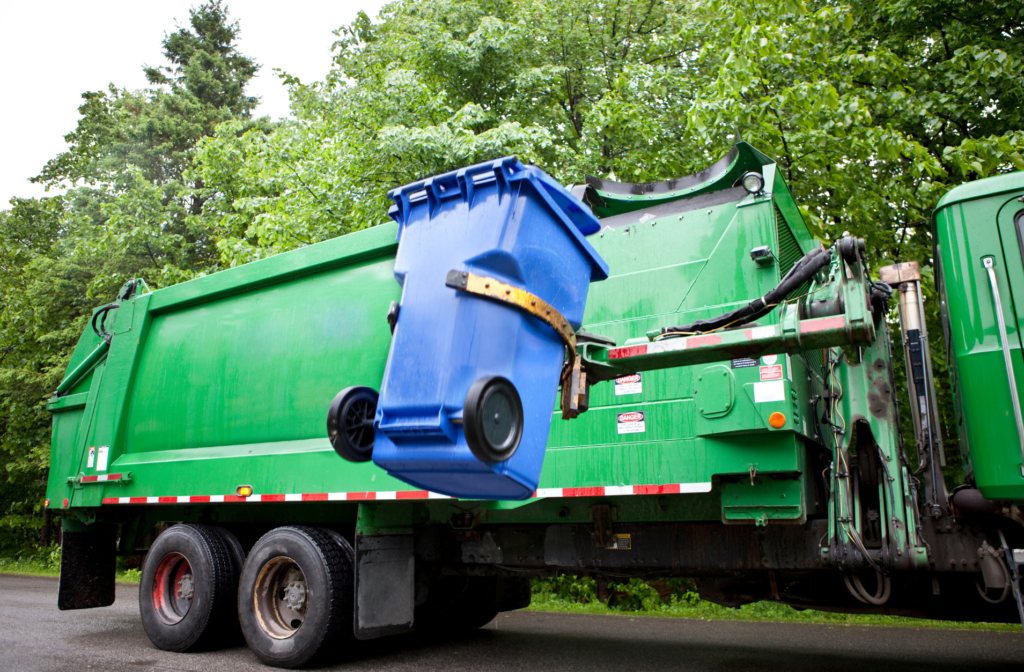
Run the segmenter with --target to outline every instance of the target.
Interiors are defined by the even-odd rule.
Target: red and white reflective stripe
[[[282,494],[255,494],[248,497],[233,495],[169,496],[143,497],[115,497],[103,498],[102,504],[194,504],[260,502],[368,501],[395,500],[456,499],[448,496],[428,491],[419,490],[415,491],[394,491]],[[538,498],[591,497],[634,495],[685,494],[706,493],[711,491],[712,483],[696,483],[655,485],[608,486],[538,489],[532,497]]]
[[[80,483],[102,482],[120,481],[123,475],[120,472],[115,474],[95,475],[80,477]]]
[[[711,492],[712,483],[708,482],[702,483],[693,483],[654,485],[606,486],[567,488],[553,488],[539,489],[535,492],[534,497],[549,498],[583,497],[591,497],[637,495],[684,494],[694,494]]]
[[[800,325],[800,333],[812,333],[827,330],[840,330],[846,328],[846,321],[844,316],[836,316],[834,317],[823,318],[812,320],[802,321]]]
[[[608,349],[608,359],[621,359],[662,353],[720,344],[722,340],[721,336],[716,334],[710,334],[690,337],[666,339],[653,343],[619,347]],[[746,330],[749,339],[751,330]]]
[[[254,494],[248,497],[243,497],[236,495],[203,495],[181,496],[133,497],[109,497],[102,500],[102,504],[198,504],[256,502],[260,503],[277,502],[353,501],[393,500],[454,499],[446,495],[422,490],[412,491],[346,492],[324,493],[264,494]]]

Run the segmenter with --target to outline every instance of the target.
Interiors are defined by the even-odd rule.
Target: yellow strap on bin
[[[576,417],[587,408],[587,396],[586,373],[582,369],[582,357],[577,353],[576,334],[570,324],[555,308],[532,293],[495,279],[464,271],[450,270],[446,278],[446,286],[472,294],[508,304],[543,321],[553,328],[569,348],[569,356],[564,364],[561,377],[562,399],[561,408],[564,419],[568,420]]]

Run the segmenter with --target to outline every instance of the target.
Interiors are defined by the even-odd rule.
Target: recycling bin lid
[[[471,165],[404,185],[389,191],[388,195],[395,203],[389,210],[389,214],[399,225],[398,238],[400,242],[404,227],[408,222],[414,206],[427,205],[433,211],[442,200],[459,196],[472,207],[474,190],[478,182],[492,174],[499,184],[510,185],[517,181],[528,181],[534,185],[537,194],[573,238],[591,264],[591,281],[605,280],[608,276],[609,266],[586,240],[585,236],[598,232],[602,225],[585,204],[578,200],[562,185],[538,168],[522,164],[515,155],[502,158]]]

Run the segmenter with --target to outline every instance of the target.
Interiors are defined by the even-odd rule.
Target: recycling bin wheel
[[[476,457],[485,463],[495,463],[507,460],[516,452],[523,434],[523,406],[517,390],[511,382],[501,376],[487,376],[479,379],[471,386],[466,398],[463,414],[463,428],[468,446]]]
[[[379,394],[371,388],[362,386],[352,386],[344,389],[336,395],[329,408],[327,423],[329,440],[338,454],[346,460],[356,462],[365,462],[371,459],[374,440],[374,420]]]

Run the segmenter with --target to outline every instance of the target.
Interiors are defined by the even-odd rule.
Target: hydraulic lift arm
[[[863,258],[864,242],[858,239],[842,238],[833,248],[826,275],[825,268],[818,272],[808,294],[781,302],[782,318],[778,324],[765,326],[738,323],[700,333],[659,330],[619,346],[577,338],[576,352],[569,352],[562,380],[563,397],[562,406],[563,419],[572,419],[587,410],[589,385],[638,372],[708,363],[743,357],[757,357],[763,354],[795,353],[812,349],[872,344],[876,336],[871,301],[872,292],[880,292],[869,279]]]

